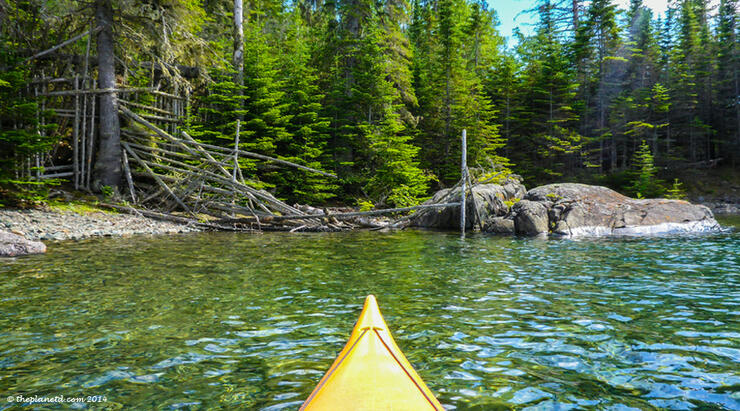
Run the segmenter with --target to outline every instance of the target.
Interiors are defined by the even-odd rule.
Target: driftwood
[[[440,204],[424,204],[418,206],[366,211],[332,212],[307,206],[289,206],[268,192],[245,183],[239,165],[239,157],[251,158],[292,167],[335,178],[333,174],[277,158],[239,149],[239,131],[231,147],[222,147],[199,142],[177,127],[177,122],[167,121],[185,114],[185,110],[177,99],[167,103],[163,99],[168,96],[158,95],[154,103],[147,105],[123,100],[118,108],[120,114],[132,122],[145,127],[144,131],[122,130],[122,144],[126,154],[139,166],[138,170],[131,170],[127,163],[124,168],[132,200],[140,199],[138,204],[148,204],[161,207],[174,205],[173,199],[180,208],[192,213],[202,213],[216,218],[208,223],[216,226],[250,230],[302,232],[307,231],[338,231],[362,227],[376,229],[395,226],[409,217],[394,219],[389,223],[369,217],[418,211],[422,213],[430,209],[461,206],[459,202],[447,195]],[[468,182],[473,185],[468,174],[451,189]],[[143,109],[146,113],[134,113],[131,108]],[[144,88],[135,90],[151,93],[151,88]],[[155,182],[156,186],[147,184],[147,180]],[[136,196],[136,187],[142,195]]]
[[[96,206],[115,210],[127,213],[170,222],[189,225],[217,230],[236,231],[257,231],[254,230],[210,223],[205,223],[189,218],[147,210],[139,209],[131,207],[117,205],[104,203],[98,203]]]
[[[459,206],[459,203],[444,203],[442,204],[435,204],[421,205],[409,207],[376,210],[360,212],[332,213],[320,214],[289,215],[279,216],[269,216],[264,218],[262,222],[272,222],[290,220],[326,219],[345,219],[353,217],[366,216],[373,216],[412,211],[415,210],[431,208],[441,208],[453,206]],[[223,220],[221,222],[247,222],[252,221],[248,218],[244,218],[240,219],[235,219],[231,221]]]
[[[226,175],[229,177],[224,178],[209,176],[210,179],[214,179],[220,184],[230,186],[240,193],[246,193],[254,200],[258,199],[263,202],[267,203],[281,213],[287,212],[297,214],[302,214],[300,211],[276,199],[271,195],[261,190],[253,188],[241,183],[231,181],[231,176],[227,171]],[[161,137],[171,142],[183,143],[183,140],[176,139],[165,131],[144,119],[124,106],[119,107],[120,112],[136,122],[143,125],[151,130]],[[192,146],[194,142],[188,141]],[[158,164],[160,168],[165,166]],[[184,170],[176,170],[180,172],[184,172]]]
[[[336,175],[291,162],[286,160],[279,159],[272,157],[239,149],[238,153],[243,156],[250,157],[285,165],[301,169],[326,176],[328,177],[337,178]],[[197,144],[203,148],[208,148],[223,151],[232,152],[231,149],[208,144],[195,142]],[[194,140],[189,140],[189,144],[193,144]]]
[[[136,199],[135,190],[132,177],[127,155],[126,150],[122,150],[122,161],[124,169],[125,176],[128,184],[130,195],[133,202],[136,203]]]
[[[170,195],[184,210],[189,211],[189,207],[185,205],[166,183],[154,175],[155,173],[149,167],[131,148],[127,143],[123,142],[121,143],[124,147],[132,156],[136,161],[140,164],[154,177],[155,181],[163,187]]]
[[[118,99],[118,102],[130,106],[162,114],[173,117],[178,115],[170,111],[147,105],[132,102],[122,99]]]

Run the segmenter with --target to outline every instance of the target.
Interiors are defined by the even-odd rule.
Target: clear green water
[[[375,233],[234,235],[223,233],[64,242],[51,246],[47,255],[1,261],[0,272],[0,410],[12,406],[5,402],[8,395],[106,396],[104,407],[130,409],[296,409],[319,380],[345,342],[367,294],[374,292],[400,347],[444,405],[461,409],[525,408],[542,409],[594,408],[598,409],[669,408],[740,409],[740,233],[644,239],[556,240],[470,236],[463,241],[455,234],[411,231],[387,234]]]

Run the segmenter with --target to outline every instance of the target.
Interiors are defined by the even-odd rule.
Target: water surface
[[[419,231],[393,233],[277,234],[252,235],[217,233],[62,242],[50,246],[48,254],[1,261],[0,272],[0,409],[11,407],[4,399],[10,395],[104,395],[110,409],[296,409],[325,372],[348,337],[366,294],[374,293],[400,347],[444,405],[456,409],[655,409],[740,409],[740,233],[637,239],[548,240],[474,235],[461,240],[458,235]]]

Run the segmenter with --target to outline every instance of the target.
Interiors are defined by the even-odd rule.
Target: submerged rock
[[[46,247],[42,242],[28,240],[24,237],[10,232],[0,230],[0,257],[11,257],[23,255],[46,253]]]
[[[478,219],[486,225],[494,217],[506,215],[509,211],[509,204],[522,198],[526,194],[526,189],[517,178],[510,178],[502,184],[486,184],[476,185],[472,190],[474,196],[468,195],[466,199],[466,229],[479,228]],[[411,221],[411,226],[446,229],[460,229],[460,207],[456,205],[442,208],[428,209],[417,213]],[[424,204],[460,202],[461,192],[459,187],[453,190],[447,189],[440,190],[429,200]]]
[[[542,209],[546,210],[549,231],[555,235],[572,236],[631,235],[645,235],[716,230],[720,228],[711,211],[703,205],[696,205],[680,200],[654,199],[632,199],[605,187],[571,183],[540,186],[529,191],[520,203],[526,202],[524,206],[517,204],[515,221],[522,221],[521,225],[517,224],[517,232],[529,235],[542,234]],[[531,206],[533,202],[542,205],[540,207]]]

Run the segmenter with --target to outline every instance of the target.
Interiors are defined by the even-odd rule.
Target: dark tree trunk
[[[118,112],[117,94],[114,92],[100,94],[99,131],[99,149],[95,166],[95,177],[92,189],[99,191],[103,185],[117,188],[122,176],[121,163],[120,126]],[[103,29],[98,33],[97,42],[99,85],[100,89],[116,89],[114,52],[113,21],[113,12],[110,0],[96,0],[96,10],[95,15],[97,25]]]

